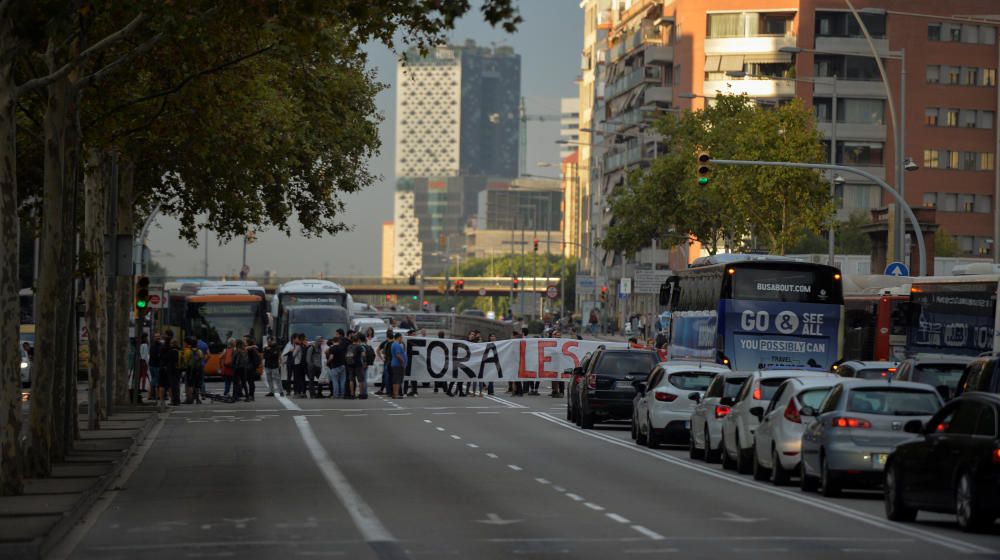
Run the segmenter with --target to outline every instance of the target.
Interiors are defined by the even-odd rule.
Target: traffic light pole
[[[720,165],[776,167],[838,171],[858,175],[878,184],[884,191],[891,195],[906,214],[913,226],[918,248],[919,260],[918,276],[923,276],[927,274],[927,264],[925,243],[919,223],[914,213],[898,191],[889,186],[885,181],[862,169],[842,165],[763,161],[712,159],[712,163]],[[890,230],[889,235],[893,235]]]

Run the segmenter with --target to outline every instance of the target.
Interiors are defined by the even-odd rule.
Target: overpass
[[[255,281],[271,295],[279,285],[292,280],[307,279],[329,280],[341,284],[351,295],[410,296],[419,295],[421,291],[421,281],[411,284],[408,277],[393,277],[307,276],[285,277],[268,276],[258,277],[252,276],[245,279]],[[472,297],[485,296],[509,296],[513,289],[512,277],[473,277],[457,276],[447,278],[452,290],[448,293],[445,276],[436,276],[423,278],[423,292],[425,297],[445,295]],[[519,277],[517,293],[545,293],[549,285],[560,285],[560,277]],[[200,280],[240,280],[240,277],[189,277],[152,278],[156,283],[179,282],[194,282]],[[456,285],[461,280],[464,288],[456,292]]]

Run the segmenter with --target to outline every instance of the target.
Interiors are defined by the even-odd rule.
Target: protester
[[[386,338],[379,346],[377,351],[378,355],[383,361],[382,382],[381,389],[375,394],[380,395],[391,394],[391,347],[394,341],[394,333],[392,329],[387,329]]]
[[[180,362],[182,371],[185,381],[185,404],[200,403],[200,389],[202,373],[202,357],[200,352],[197,348],[195,338],[189,337],[184,340],[184,347],[181,353]]]
[[[318,385],[324,358],[324,338],[319,336],[306,348],[306,363],[307,369],[308,391],[311,398],[320,398],[322,395],[322,390]]]
[[[283,397],[285,394],[281,383],[280,366],[280,354],[273,336],[269,336],[263,354],[266,381],[268,386],[268,392],[266,396],[273,397],[276,392]]]
[[[163,342],[159,333],[154,333],[152,342],[149,349],[149,398],[158,401],[162,399],[159,395],[161,364],[161,355],[164,350]]]
[[[390,364],[392,369],[391,373],[392,391],[392,398],[396,399],[401,398],[401,387],[405,374],[405,369],[407,365],[407,357],[405,348],[403,344],[403,338],[401,333],[395,332],[393,340],[390,350],[391,359]]]
[[[258,373],[261,369],[262,361],[260,350],[256,345],[252,336],[246,336],[245,338],[248,361],[245,378],[244,377],[246,393],[248,401],[255,401],[256,380]]]
[[[441,390],[447,394],[449,391],[448,387],[448,383],[443,381],[435,381],[433,384],[433,392],[436,394]],[[445,331],[438,331],[437,336],[438,339],[446,339]]]
[[[160,411],[165,410],[165,394],[169,389],[170,403],[173,407],[180,405],[180,390],[179,353],[178,342],[171,337],[168,342],[168,346],[162,357],[161,376],[165,379],[161,379],[160,396]]]
[[[142,334],[139,352],[139,392],[146,392],[146,384],[149,373],[149,344],[148,335]],[[27,348],[24,349],[27,353]],[[31,358],[29,354],[29,359]]]
[[[227,342],[227,347],[222,354],[220,358],[220,372],[224,381],[224,388],[223,397],[228,400],[229,399],[234,375],[233,362],[235,351],[235,339],[229,339]]]
[[[233,373],[233,394],[230,402],[236,402],[245,398],[249,400],[245,395],[244,391],[245,377],[248,366],[248,360],[245,341],[241,338],[235,340],[235,345],[233,351],[232,365]]]
[[[293,339],[292,358],[292,369],[294,392],[294,396],[298,398],[306,398],[306,360],[305,335],[297,332]]]
[[[346,371],[345,358],[347,347],[344,329],[337,329],[333,339],[326,352],[327,362],[330,369],[331,391],[331,398],[343,398],[345,394],[347,375]]]
[[[523,396],[525,392],[527,383],[528,382],[514,381],[509,383],[513,388],[513,396]],[[517,330],[513,330],[511,338],[514,339],[519,339],[524,338],[522,332]]]

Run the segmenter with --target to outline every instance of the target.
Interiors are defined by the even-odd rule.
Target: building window
[[[946,151],[948,164],[948,169],[960,169],[960,151]]]
[[[923,162],[925,168],[936,169],[940,167],[939,154],[938,150],[924,150]]]
[[[974,211],[978,213],[992,213],[992,195],[980,195],[976,194],[975,197]]]
[[[975,44],[979,42],[979,30],[977,25],[967,24],[963,24],[961,34],[962,42],[965,43]]]
[[[979,69],[975,67],[962,67],[961,76],[961,85],[972,86],[977,85],[978,81],[978,77]]]
[[[940,71],[941,69],[939,65],[928,65],[926,71],[926,79],[927,83],[935,84],[940,83]]]
[[[983,68],[979,74],[980,78],[979,86],[994,87],[997,85],[996,74],[996,69]]]
[[[815,63],[815,75],[822,77],[836,77],[851,80],[876,81],[881,80],[876,61],[870,57],[834,55],[817,55],[814,57]]]
[[[923,194],[923,206],[926,207],[932,208],[936,207],[937,203],[937,192],[927,192]]]
[[[952,212],[956,211],[957,207],[957,195],[953,193],[943,193],[940,197],[940,202],[937,210],[948,212]]]
[[[968,170],[972,171],[977,170],[977,166],[978,154],[975,152],[961,152],[961,170]]]
[[[979,154],[979,170],[984,171],[993,171],[995,168],[995,154],[990,152],[983,152]]]
[[[942,126],[949,127],[957,127],[959,122],[959,117],[960,111],[957,109],[945,109],[945,117]]]
[[[939,112],[938,108],[929,108],[925,110],[925,126],[938,126],[938,116]]]
[[[845,165],[853,165],[872,166],[882,165],[883,161],[883,143],[877,142],[838,142],[840,145],[840,162]]]
[[[941,23],[932,23],[928,25],[928,40],[938,42],[936,41],[941,41]]]
[[[992,129],[994,124],[994,111],[989,111],[981,110],[977,112],[976,127],[983,129]]]
[[[996,43],[996,29],[991,26],[979,26],[979,43],[987,45],[992,45]]]
[[[853,37],[858,38],[864,36],[852,13],[844,11],[816,11],[816,37]],[[884,38],[886,25],[886,14],[875,14],[861,13],[860,17],[873,38]]]
[[[857,124],[884,124],[884,101],[877,99],[840,99],[838,106],[838,122]]]
[[[942,74],[944,77],[944,83],[951,85],[958,85],[961,80],[961,67],[942,65]]]
[[[959,126],[966,128],[975,128],[977,119],[976,118],[976,111],[971,109],[961,109],[959,112]]]
[[[724,38],[743,37],[745,33],[744,14],[740,13],[725,13],[721,14],[708,14],[708,38]]]

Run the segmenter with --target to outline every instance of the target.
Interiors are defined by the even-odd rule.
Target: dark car
[[[886,516],[893,521],[914,521],[919,510],[956,514],[959,525],[968,532],[989,529],[1000,514],[1000,440],[998,436],[1000,413],[1000,395],[975,392],[969,392],[948,403],[924,425],[918,421],[906,422],[904,431],[920,434],[920,438],[898,445],[889,457],[885,471],[884,488]]]
[[[998,365],[1000,357],[996,356],[986,356],[978,358],[967,364],[959,380],[955,391],[956,396],[973,391],[1000,394],[1000,369]]]
[[[616,419],[631,420],[633,413],[633,402],[636,392],[635,383],[646,379],[649,374],[659,361],[655,351],[642,349],[603,349],[595,352],[579,376],[574,375],[576,405],[573,411],[574,420],[581,427],[587,429],[592,428],[595,423]]]
[[[957,395],[957,386],[965,368],[973,360],[969,356],[955,356],[920,356],[905,359],[898,367],[893,378],[895,380],[923,383],[933,386],[946,402]]]

